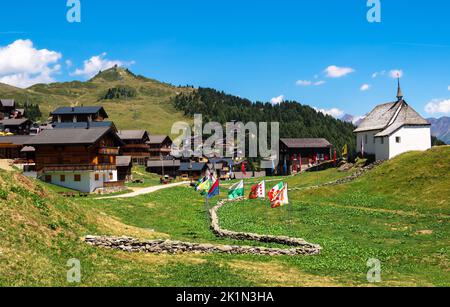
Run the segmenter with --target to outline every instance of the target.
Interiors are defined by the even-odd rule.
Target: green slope
[[[33,104],[38,102],[45,120],[51,111],[60,106],[102,105],[106,108],[111,120],[115,122],[119,129],[147,129],[154,134],[169,134],[173,123],[180,121],[191,121],[173,107],[171,101],[176,94],[192,91],[188,88],[180,88],[135,75],[126,69],[115,67],[98,74],[97,76],[86,82],[75,81],[71,82],[47,84],[39,84],[23,90],[6,85],[0,83],[0,98],[12,98],[21,103],[28,101]],[[108,97],[119,97],[112,99],[104,99],[108,92],[118,92],[124,88],[133,93],[133,95],[120,95]]]
[[[378,258],[382,263],[382,286],[449,286],[450,239],[450,147],[439,147],[424,153],[414,152],[405,154],[368,173],[356,181],[346,185],[294,192],[290,193],[292,207],[284,207],[277,210],[269,209],[266,201],[248,201],[227,206],[219,212],[224,227],[230,230],[296,236],[322,245],[324,250],[321,255],[313,257],[268,257],[213,255],[153,255],[131,254],[92,248],[81,242],[80,238],[88,234],[125,235],[141,238],[171,238],[177,240],[226,244],[250,244],[217,238],[210,231],[202,197],[189,188],[181,187],[131,199],[96,200],[83,198],[63,199],[47,189],[45,185],[25,178],[18,174],[0,171],[0,228],[2,235],[0,246],[0,285],[31,285],[66,286],[67,260],[77,257],[82,263],[82,286],[341,286],[366,286],[367,262],[368,258]],[[291,186],[325,182],[343,176],[332,169],[321,173],[308,173],[303,176],[287,179]]]

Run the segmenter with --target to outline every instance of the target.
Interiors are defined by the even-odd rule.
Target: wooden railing
[[[100,147],[98,153],[101,155],[119,155],[119,148],[113,147]]]
[[[116,165],[108,164],[100,164],[96,165],[92,164],[68,164],[58,165],[54,164],[56,165],[47,165],[39,170],[41,171],[39,172],[45,172],[66,171],[108,171],[117,170]]]

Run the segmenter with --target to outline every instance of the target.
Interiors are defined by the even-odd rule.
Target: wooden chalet
[[[164,159],[160,160],[151,160],[147,161],[147,164],[146,171],[150,173],[157,174],[163,176],[167,175],[171,177],[176,177],[179,173],[180,166],[181,164],[180,160],[170,159],[162,160]]]
[[[5,136],[0,138],[0,159],[9,159],[14,160],[19,159],[34,160],[34,153],[32,148],[28,148],[24,145],[33,137],[27,136]]]
[[[34,147],[36,158],[36,169],[38,177],[46,182],[87,193],[97,192],[101,193],[123,189],[124,183],[118,179],[117,163],[116,158],[119,154],[119,148],[124,145],[112,127],[100,127],[102,128],[78,129],[59,129],[45,130],[36,136],[32,137],[25,145]]]
[[[169,136],[161,135],[151,135],[149,140],[147,143],[149,146],[150,155],[150,159],[155,160],[162,158],[160,157],[166,158],[170,156],[171,156],[172,150],[172,146],[173,142]]]
[[[332,155],[332,144],[325,139],[321,138],[301,138],[289,139],[285,138],[280,140],[280,158],[279,173],[285,173],[285,163],[287,166],[287,173],[291,174],[299,171],[300,162],[299,160],[301,157],[301,165],[305,167],[316,162],[328,161],[333,158]]]
[[[0,118],[1,120],[6,118],[6,119],[10,118],[12,114],[16,111],[16,105],[15,100],[11,99],[0,99]]]
[[[118,132],[118,135],[125,144],[121,149],[121,155],[131,156],[133,163],[144,166],[150,157],[150,145],[147,143],[151,140],[148,132],[144,130],[122,130]]]
[[[25,118],[19,119],[13,119],[10,118],[6,119],[0,120],[0,131],[7,132],[11,133],[15,135],[29,135],[30,131],[31,128],[33,124],[30,120]]]
[[[209,161],[208,166],[211,171],[215,173],[216,177],[221,179],[222,180],[227,180],[232,179],[233,170],[234,162],[232,158],[210,158]]]
[[[102,106],[89,106],[85,107],[84,106],[80,107],[61,107],[55,110],[51,114],[53,123],[66,123],[89,122],[101,122],[108,118],[108,115],[105,110]]]
[[[209,170],[208,164],[206,163],[188,162],[184,162],[180,164],[179,173],[179,174],[183,179],[187,179],[195,181],[199,180],[202,177],[206,175],[206,174]]]
[[[133,164],[132,157],[130,156],[120,156],[116,157],[116,163],[118,175],[118,181],[121,181],[128,182],[133,180],[132,172]]]

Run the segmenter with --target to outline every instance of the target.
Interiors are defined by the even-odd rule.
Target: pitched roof
[[[130,156],[117,156],[116,159],[116,165],[119,166],[128,166],[130,165],[132,161],[132,157]]]
[[[156,145],[157,144],[161,144],[167,139],[171,140],[168,136],[164,135],[151,135],[150,137],[150,141],[149,139],[148,144],[152,144]]]
[[[410,106],[403,100],[400,101],[379,105],[366,117],[354,132],[356,133],[360,132],[381,130],[382,131],[375,136],[388,136],[402,127],[406,125],[419,126],[426,126],[430,125],[429,122],[422,117]]]
[[[0,144],[9,144],[18,145],[22,146],[31,140],[34,136],[3,136],[5,137],[0,137]]]
[[[286,147],[291,148],[327,148],[332,147],[332,144],[325,139],[323,138],[288,138],[284,138],[280,140]]]
[[[24,124],[28,122],[32,122],[29,119],[25,118],[21,119],[8,119],[0,120],[0,125],[7,126],[19,126]]]
[[[148,137],[148,132],[145,130],[122,130],[118,132],[118,136],[123,140],[139,140],[144,139],[147,134]]]
[[[0,105],[4,107],[15,107],[15,100],[13,99],[0,99]]]
[[[147,167],[150,168],[162,168],[163,166],[166,167],[180,167],[181,163],[180,160],[155,160],[153,161],[151,160],[147,162]]]
[[[106,112],[102,106],[90,106],[84,107],[61,107],[55,110],[50,114],[53,115],[85,115],[101,113],[104,118],[108,118],[108,116]]]
[[[45,130],[28,141],[26,145],[30,146],[43,145],[87,145],[93,144],[106,134],[113,131],[111,127],[98,127],[100,128],[82,129],[61,129]],[[121,141],[115,133],[112,134],[116,136],[118,142],[121,143]]]
[[[68,122],[66,123],[55,123],[52,125],[54,129],[87,129],[88,127],[88,123],[86,122],[78,122],[74,123],[72,122]],[[103,121],[101,122],[90,122],[89,125],[90,128],[111,127],[115,127],[114,126],[113,122],[107,121]]]
[[[196,163],[182,163],[181,162],[179,171],[202,171],[208,167],[209,166],[205,163],[200,163],[194,162]]]

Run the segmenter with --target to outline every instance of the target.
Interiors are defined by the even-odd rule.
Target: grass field
[[[263,201],[246,201],[224,207],[219,213],[223,227],[231,230],[294,236],[323,245],[322,255],[309,257],[278,257],[210,255],[145,255],[103,250],[89,247],[79,240],[86,235],[127,235],[139,238],[169,238],[193,242],[248,245],[253,243],[218,239],[211,233],[203,199],[188,187],[180,187],[130,199],[97,200],[89,199],[63,200],[43,186],[18,175],[4,172],[0,172],[0,228],[4,237],[0,246],[0,285],[47,285],[66,286],[67,259],[76,258],[82,262],[82,286],[341,286],[374,286],[367,282],[367,259],[372,258],[380,259],[382,266],[382,282],[377,286],[450,286],[449,259],[450,255],[450,146],[423,153],[409,153],[385,164],[352,183],[339,186],[291,192],[291,206],[273,210]],[[333,170],[284,179],[292,186],[307,186],[330,181],[346,175]]]

